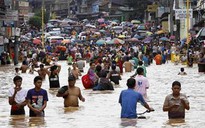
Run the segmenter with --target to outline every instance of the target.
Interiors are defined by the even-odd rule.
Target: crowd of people
[[[47,105],[48,99],[47,91],[41,88],[42,81],[46,79],[46,75],[48,75],[49,81],[49,87],[58,89],[56,96],[64,98],[64,107],[79,107],[79,100],[85,103],[85,99],[82,95],[80,88],[75,85],[76,80],[80,79],[83,73],[89,76],[90,84],[91,82],[90,88],[96,91],[110,90],[114,91],[115,85],[119,85],[122,78],[121,76],[128,72],[136,71],[127,81],[127,85],[128,89],[122,91],[119,97],[119,102],[121,106],[121,118],[137,118],[136,108],[137,110],[137,102],[140,102],[144,107],[150,111],[155,111],[152,107],[147,104],[148,97],[147,94],[147,90],[150,86],[148,78],[146,76],[147,71],[146,67],[152,64],[160,65],[172,62],[176,65],[186,62],[189,67],[192,67],[195,62],[204,63],[205,58],[204,53],[204,49],[200,50],[193,47],[187,50],[180,46],[180,43],[163,42],[158,40],[161,35],[157,35],[156,39],[147,44],[140,40],[140,44],[137,40],[136,42],[126,41],[122,43],[110,44],[105,44],[99,45],[92,42],[86,43],[66,44],[66,50],[62,52],[55,49],[55,46],[50,46],[50,44],[46,44],[45,49],[38,45],[21,44],[20,49],[20,58],[22,61],[22,65],[15,68],[16,75],[13,80],[15,86],[9,89],[9,103],[11,106],[11,115],[24,115],[25,113],[24,107],[27,105],[29,108],[29,116],[45,116],[44,111]],[[163,107],[163,111],[168,111],[168,118],[185,118],[185,109],[189,110],[189,102],[186,95],[180,93],[181,87],[181,83],[175,80],[172,84],[172,89],[173,93],[167,96],[165,99]],[[61,69],[65,70],[65,67],[61,67],[57,62],[62,55],[66,57],[67,64],[72,66],[68,69],[69,73],[68,78],[68,85],[62,87],[60,84],[59,74],[61,73]],[[34,79],[34,88],[27,90],[23,89],[21,86],[23,78],[19,76],[22,73],[27,73],[27,71],[32,74],[37,71],[38,75]],[[187,75],[183,68],[181,68],[178,75]],[[90,68],[86,72],[84,68],[86,63],[89,63]]]

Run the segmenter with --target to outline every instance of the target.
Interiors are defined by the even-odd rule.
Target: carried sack
[[[81,78],[84,88],[86,89],[88,89],[92,88],[93,84],[91,80],[90,79],[88,74],[84,74],[86,75],[82,76],[82,80]]]

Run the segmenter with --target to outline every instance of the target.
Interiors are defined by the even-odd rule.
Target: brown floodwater
[[[188,68],[184,65],[175,65],[171,63],[159,66],[153,64],[147,68],[147,76],[150,83],[150,87],[148,90],[148,96],[149,100],[148,103],[156,110],[153,112],[143,114],[147,119],[120,119],[120,112],[121,108],[118,102],[120,92],[125,89],[127,89],[126,85],[126,81],[135,71],[123,74],[122,79],[119,86],[115,86],[115,91],[93,91],[90,89],[84,89],[81,83],[81,80],[77,80],[76,85],[81,88],[82,94],[86,100],[85,102],[79,102],[80,107],[63,108],[63,98],[55,97],[57,90],[50,90],[49,87],[48,76],[43,83],[42,88],[46,89],[48,92],[49,101],[45,110],[45,117],[28,117],[29,111],[27,106],[25,107],[26,112],[25,116],[10,116],[10,107],[7,94],[9,88],[13,86],[14,66],[10,65],[0,67],[0,127],[5,128],[40,128],[44,127],[53,128],[61,128],[65,127],[74,128],[125,128],[123,127],[132,128],[170,128],[174,127],[181,128],[201,128],[205,127],[205,92],[205,74],[199,73],[195,64],[193,68]],[[163,112],[162,109],[164,98],[171,93],[171,83],[176,80],[180,81],[182,85],[182,89],[181,92],[187,94],[190,104],[190,110],[186,112],[186,116],[185,120],[168,120],[167,112]],[[34,88],[33,79],[38,73],[31,74],[27,73],[21,75],[23,79],[22,87],[27,89]],[[61,86],[67,85],[68,70],[68,66],[65,61],[59,61],[58,63],[62,65],[62,69],[60,73],[60,80]],[[179,76],[177,75],[181,67],[184,67],[188,75],[184,76]],[[138,113],[143,113],[146,109],[139,104],[138,105]],[[87,72],[89,66],[87,63],[83,75]]]

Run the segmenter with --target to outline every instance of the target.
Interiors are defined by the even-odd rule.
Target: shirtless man
[[[64,99],[64,107],[77,107],[79,106],[78,97],[83,103],[85,100],[86,99],[82,96],[80,88],[75,86],[76,79],[74,75],[69,75],[68,80],[68,89],[66,91],[62,93],[60,90],[60,88],[56,96],[59,97],[63,97]]]
[[[22,73],[26,73],[27,69],[29,69],[29,66],[25,63],[27,62],[23,61],[21,66],[20,69]]]
[[[44,81],[47,73],[48,73],[48,69],[46,68],[44,68],[44,64],[40,64],[40,68],[41,69],[37,70],[38,76],[39,74],[40,78],[41,76]]]
[[[73,65],[73,70],[72,68],[71,73],[76,77],[74,78],[79,79],[79,75],[80,77],[82,75],[80,71],[77,67],[77,64],[75,63],[73,63],[72,67]]]

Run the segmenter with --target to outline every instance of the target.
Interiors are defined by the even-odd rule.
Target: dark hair
[[[115,70],[116,68],[116,66],[114,65],[112,65],[112,70]]]
[[[141,67],[137,68],[137,73],[138,75],[142,75],[144,71],[145,70]]]
[[[44,68],[44,64],[40,64],[40,68]]]
[[[172,83],[172,87],[174,87],[176,85],[180,87],[181,89],[181,83],[179,81],[175,81]]]
[[[90,67],[93,63],[95,62],[90,62]]]
[[[41,80],[43,80],[42,77],[38,76],[37,75],[34,79],[34,83],[35,83],[39,80],[43,81]]]
[[[99,72],[102,70],[102,66],[101,65],[97,65],[96,67],[96,71]]]
[[[130,78],[127,80],[127,84],[128,88],[134,88],[136,83],[136,80],[134,78]]]
[[[71,73],[70,72],[68,79],[68,81],[75,81],[76,79],[76,77]]]
[[[53,71],[57,69],[57,66],[55,65],[51,67],[50,70]]]
[[[139,65],[143,65],[143,61],[139,61],[138,65],[139,63]]]
[[[181,70],[182,73],[184,70],[184,68],[179,69]]]
[[[22,80],[22,77],[20,76],[16,76],[13,78],[13,82],[16,82],[18,80]]]
[[[18,71],[20,69],[17,67],[16,66],[15,71]]]

